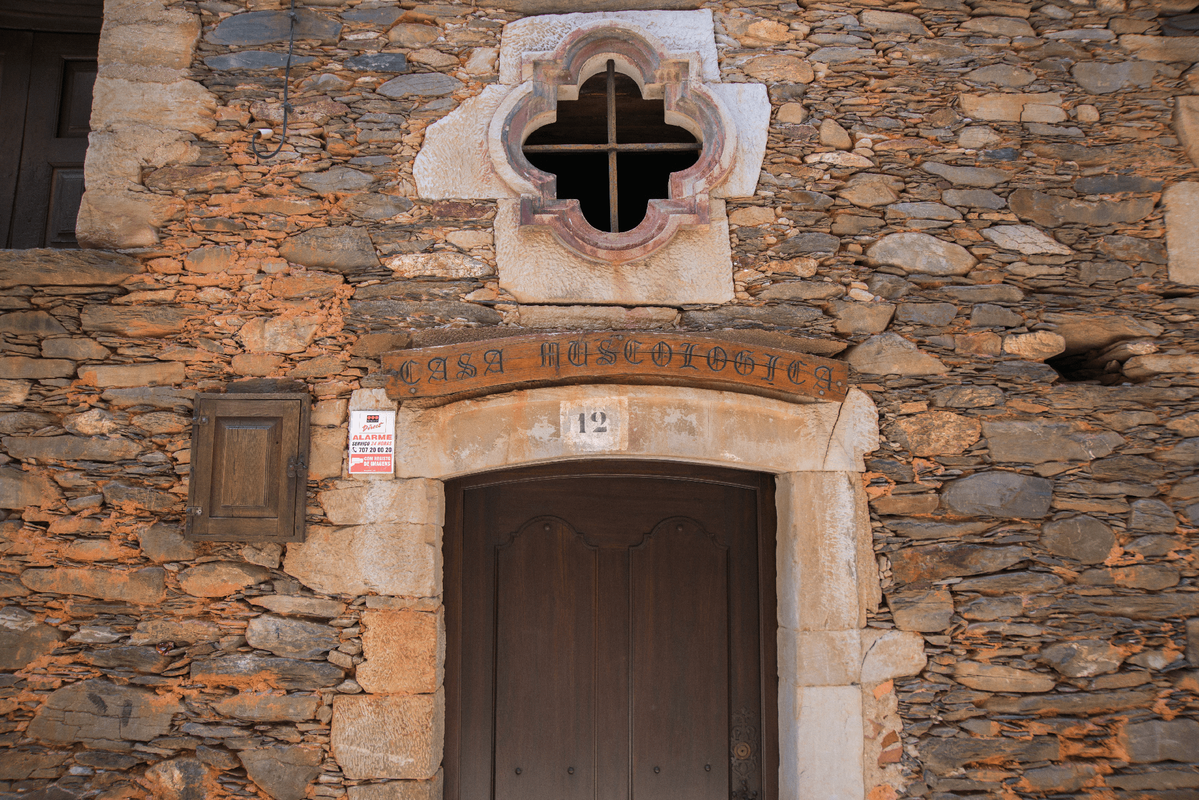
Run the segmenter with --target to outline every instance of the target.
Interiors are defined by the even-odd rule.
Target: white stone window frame
[[[780,797],[791,800],[860,800],[883,784],[902,789],[901,766],[879,763],[889,734],[901,731],[892,679],[918,673],[925,665],[922,637],[915,633],[866,628],[867,616],[881,601],[866,494],[862,481],[865,457],[879,442],[877,410],[866,394],[853,389],[843,403],[794,404],[755,396],[700,389],[604,385],[544,388],[501,394],[428,409],[400,408],[396,419],[397,469],[395,477],[346,479],[335,492],[351,492],[356,516],[337,521],[348,527],[312,528],[305,543],[289,545],[285,569],[315,589],[332,593],[441,598],[441,536],[445,512],[444,481],[464,475],[569,460],[616,458],[706,464],[776,475]],[[331,739],[334,757],[353,780],[430,780],[438,797],[444,730],[444,693],[406,695],[377,690],[367,681],[365,695],[335,697]],[[602,448],[561,435],[561,408],[599,403],[627,409],[626,435]],[[393,654],[367,642],[361,671],[385,675],[404,668]],[[361,390],[352,405],[388,403],[380,390]],[[327,564],[329,552],[340,556],[335,569]],[[444,658],[444,638],[436,645]]]
[[[732,259],[724,199],[753,196],[764,157],[771,109],[764,84],[720,82],[712,11],[702,11],[604,12],[531,17],[508,24],[501,39],[499,81],[429,128],[413,168],[419,197],[426,199],[494,199],[499,202],[494,226],[499,286],[523,303],[648,305],[721,304],[734,300]],[[630,233],[616,234],[597,232],[564,204],[553,204],[544,194],[545,183],[519,151],[525,136],[554,118],[547,106],[566,99],[610,57],[620,71],[637,81],[645,96],[665,98],[668,122],[688,128],[704,145],[699,165],[676,175],[669,200]],[[541,107],[521,117],[519,111],[534,96],[544,101]],[[570,65],[569,74],[547,82],[555,64]],[[660,76],[649,66],[665,66]]]

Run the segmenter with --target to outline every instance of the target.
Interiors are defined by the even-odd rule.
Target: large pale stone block
[[[1181,182],[1167,188],[1164,194],[1169,276],[1170,280],[1180,283],[1192,285],[1199,285],[1199,182]]]
[[[796,800],[862,800],[864,793],[863,753],[864,749],[861,690],[857,686],[797,687],[780,686],[779,700],[780,774],[780,797]]]
[[[420,196],[429,199],[468,198],[481,199],[515,198],[516,194],[496,173],[491,162],[488,138],[491,120],[511,90],[509,86],[489,85],[480,94],[465,101],[452,113],[427,128],[421,149],[414,162],[413,171]]]
[[[428,779],[436,775],[440,767],[444,738],[444,694],[440,690],[433,694],[398,696],[342,696],[334,698],[331,732],[331,745],[334,757],[349,780],[363,780],[387,778]]]
[[[186,14],[172,23],[159,21],[151,22],[138,22],[106,26],[101,37],[99,47],[99,62],[102,69],[115,64],[121,64],[148,67],[165,67],[176,70],[184,70],[190,67],[195,45],[200,33],[200,22],[197,16]],[[148,5],[161,5],[156,2]]]
[[[784,682],[803,687],[810,686],[845,686],[857,683],[861,662],[860,631],[856,629],[837,631],[797,631],[780,627],[778,631],[778,671]]]
[[[574,457],[654,458],[723,465],[736,464],[739,468],[775,473],[834,469],[847,471],[862,470],[862,453],[878,441],[873,406],[865,395],[853,395],[844,403],[795,404],[749,395],[673,387],[577,386],[520,391],[428,409],[401,408],[397,416],[397,476],[443,478],[497,468],[554,461]],[[628,406],[627,438],[605,449],[579,450],[560,434],[562,404],[624,399]]]
[[[362,620],[364,627],[362,638],[366,661],[358,666],[355,678],[368,693],[431,693],[440,688],[444,676],[445,642],[444,616],[442,610],[432,613],[404,609],[400,610],[371,610],[364,612]]]
[[[91,365],[79,368],[78,375],[82,384],[104,388],[171,385],[180,385],[186,376],[184,363],[174,362],[151,362],[128,365],[98,366]]]
[[[317,480],[341,477],[343,473],[343,464],[348,446],[348,429],[344,426],[325,428],[313,428],[311,432],[309,462],[309,478]]]
[[[331,594],[360,595],[371,593],[408,596],[435,596],[441,593],[441,524],[394,523],[343,528],[315,527],[308,529],[306,542],[288,544],[283,570],[315,590]]]
[[[833,631],[859,628],[865,625],[865,606],[859,584],[862,561],[859,539],[869,541],[870,529],[856,509],[863,502],[857,495],[859,479],[856,473],[799,472],[779,476],[776,493],[779,525],[777,536],[777,570],[778,616],[780,626],[801,631]]]
[[[158,243],[157,230],[168,221],[181,215],[185,207],[182,201],[172,197],[126,191],[89,190],[84,193],[77,219],[77,236],[81,245],[94,248],[123,249],[153,246]]]
[[[500,52],[500,84],[515,84],[529,77],[523,73],[528,54],[537,54],[555,49],[567,35],[580,28],[602,22],[610,22],[637,30],[658,40],[669,51],[697,53],[701,69],[702,80],[714,82],[720,80],[719,62],[715,44],[714,20],[710,9],[693,11],[622,11],[602,13],[582,13],[535,16],[511,22],[505,27]]]
[[[837,418],[822,465],[823,470],[838,471],[855,471],[860,472],[865,470],[864,455],[877,449],[879,442],[878,411],[872,400],[863,392],[855,388],[849,390]]]
[[[95,83],[91,123],[93,131],[130,123],[188,131],[197,134],[209,132],[215,128],[213,115],[218,104],[217,97],[198,82],[183,80],[167,83],[144,83],[121,79],[98,77]]]
[[[915,632],[891,630],[885,631],[871,628],[861,632],[861,651],[862,661],[860,678],[862,683],[879,683],[899,677],[917,675],[927,663],[923,637]]]
[[[347,787],[347,800],[443,800],[443,773],[439,772],[433,779],[425,781],[394,781],[376,784],[363,784]]]
[[[318,501],[333,525],[360,525],[392,523],[442,524],[444,505],[443,485],[440,481],[421,479],[364,482],[360,485],[323,491],[318,494]]]
[[[522,302],[537,303],[579,302],[626,305],[722,304],[733,300],[732,263],[727,220],[723,201],[710,201],[711,222],[708,226],[680,230],[669,244],[643,260],[613,265],[589,260],[562,246],[549,230],[520,225],[519,201],[500,200],[495,222],[498,273],[501,287]]]

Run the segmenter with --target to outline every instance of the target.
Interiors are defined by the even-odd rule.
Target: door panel
[[[661,522],[643,544],[631,550],[632,604],[637,611],[632,617],[633,685],[633,796],[668,800],[718,800],[728,797],[727,759],[729,730],[727,696],[720,690],[728,686],[728,547],[719,544],[693,519],[679,517]]]
[[[446,567],[447,657],[446,797],[476,800],[582,800],[718,800],[745,786],[762,800],[776,797],[777,777],[773,511],[772,478],[733,471],[640,462],[600,462],[524,469],[447,483]],[[730,757],[735,738],[753,740],[752,752]]]
[[[496,650],[495,771],[497,797],[548,797],[583,800],[594,797],[594,778],[597,550],[560,519],[545,517],[528,522],[511,541],[496,548]]]

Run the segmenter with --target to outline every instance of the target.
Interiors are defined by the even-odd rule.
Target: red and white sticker
[[[394,472],[395,432],[395,410],[356,410],[350,412],[349,441],[349,474],[389,474]]]

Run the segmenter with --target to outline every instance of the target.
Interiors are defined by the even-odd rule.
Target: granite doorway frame
[[[441,597],[441,529],[445,515],[444,481],[471,474],[565,460],[640,459],[712,465],[773,474],[776,480],[780,797],[799,800],[864,799],[874,771],[868,763],[870,699],[864,672],[878,672],[869,664],[878,638],[865,630],[868,612],[877,608],[881,595],[872,545],[867,498],[861,481],[865,455],[878,444],[877,410],[865,394],[852,389],[844,402],[795,404],[750,395],[675,387],[588,385],[525,390],[426,408],[400,407],[397,416],[397,467],[394,479],[363,484],[398,484],[405,496],[424,498],[405,514],[436,540],[425,542],[434,595]],[[333,723],[333,753],[350,777],[361,779],[435,778],[440,797],[440,765],[444,734],[444,695],[440,683],[423,707],[428,741],[421,748],[427,776],[393,767],[399,758],[385,749],[395,740],[394,721],[382,710],[390,695],[373,693],[337,699]],[[590,447],[560,435],[564,409],[580,403],[607,403],[622,410],[628,425],[622,436],[605,447]],[[384,668],[385,653],[367,646],[365,663]],[[379,713],[362,712],[373,702],[379,704]],[[437,645],[444,655],[444,624]]]

